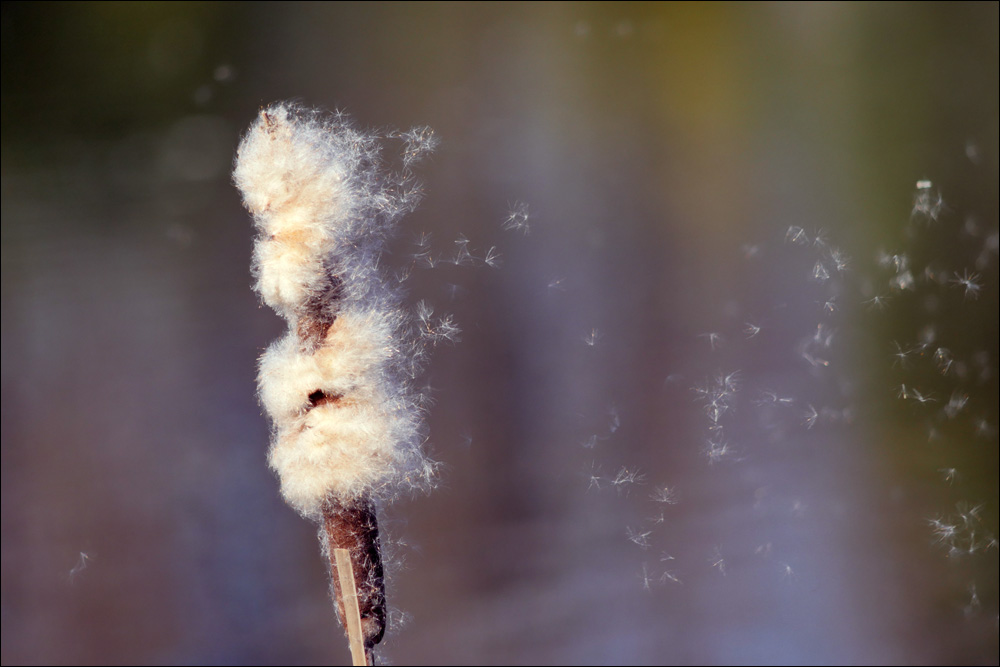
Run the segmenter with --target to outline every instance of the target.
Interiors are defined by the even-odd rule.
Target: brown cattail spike
[[[347,620],[335,555],[335,549],[347,549],[350,553],[356,589],[365,651],[370,654],[373,648],[384,636],[386,621],[384,575],[375,505],[370,497],[364,496],[349,503],[329,500],[323,508],[325,539],[325,546],[328,553],[338,614],[346,630]]]

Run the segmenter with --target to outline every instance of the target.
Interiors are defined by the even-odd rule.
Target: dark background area
[[[427,196],[390,246],[387,267],[408,267],[420,233],[430,233],[436,268],[415,270],[406,284],[410,305],[423,298],[463,327],[461,343],[437,348],[424,380],[433,396],[428,451],[443,464],[438,490],[382,508],[394,610],[382,657],[401,664],[606,663],[996,663],[998,652],[998,439],[998,4],[467,4],[4,3],[2,12],[2,663],[348,663],[349,653],[330,601],[314,528],[284,505],[266,462],[268,427],[255,398],[256,358],[284,325],[250,290],[251,222],[229,180],[235,146],[261,106],[283,98],[350,113],[360,125],[383,130],[429,124],[442,143],[420,172]],[[502,267],[450,265],[460,234],[479,258],[495,246]],[[729,375],[729,409],[714,423],[702,393]],[[528,211],[529,234],[503,227],[521,206]],[[678,502],[656,502],[666,485]],[[835,250],[851,260],[837,271]]]

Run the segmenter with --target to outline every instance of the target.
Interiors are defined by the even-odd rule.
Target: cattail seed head
[[[406,141],[403,174],[391,174],[381,166],[378,136],[357,130],[343,114],[325,114],[289,103],[278,103],[262,110],[240,143],[233,176],[259,232],[254,251],[255,287],[263,301],[288,321],[289,331],[261,356],[258,380],[261,403],[272,421],[274,434],[268,462],[279,473],[284,499],[306,517],[320,519],[325,502],[348,503],[361,496],[389,497],[402,487],[424,485],[434,469],[421,452],[422,412],[410,382],[419,364],[419,347],[410,338],[420,330],[401,307],[398,286],[390,283],[378,268],[381,253],[400,216],[415,205],[420,191],[413,185],[409,167],[435,143],[429,129],[421,128],[399,136]]]

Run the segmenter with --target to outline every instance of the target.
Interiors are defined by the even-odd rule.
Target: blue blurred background
[[[363,126],[383,129],[430,125],[442,144],[421,172],[427,198],[402,224],[386,266],[409,268],[421,234],[430,234],[434,269],[415,267],[406,284],[411,305],[424,298],[464,329],[459,345],[438,348],[423,380],[431,394],[429,452],[444,465],[436,492],[382,508],[394,613],[382,656],[401,664],[658,663],[993,663],[997,662],[998,356],[998,4],[464,4],[6,3],[2,16],[2,662],[35,664],[98,663],[347,664],[350,654],[333,612],[314,528],[283,505],[265,461],[269,429],[255,398],[255,359],[284,325],[250,290],[251,223],[228,176],[238,138],[262,106],[283,98],[348,112]],[[503,266],[454,264],[463,237],[476,258],[495,247]],[[721,386],[726,410],[712,413],[711,393]],[[528,231],[504,223],[526,211]]]

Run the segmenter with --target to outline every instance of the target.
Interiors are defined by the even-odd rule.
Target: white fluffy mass
[[[414,207],[419,197],[408,168],[434,145],[433,133],[422,127],[398,136],[406,142],[400,174],[389,174],[381,164],[379,137],[357,130],[344,115],[328,114],[281,102],[262,110],[239,145],[233,178],[259,231],[254,251],[255,287],[263,301],[289,322],[288,333],[269,347],[260,360],[259,397],[275,428],[268,461],[280,478],[283,497],[302,514],[317,519],[326,500],[348,501],[366,492],[385,497],[402,488],[426,484],[434,467],[420,452],[422,416],[412,382],[421,353],[397,293],[378,269],[379,257],[400,216]]]

